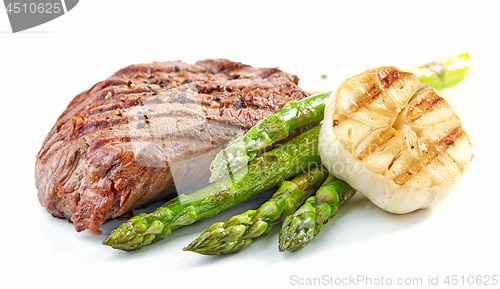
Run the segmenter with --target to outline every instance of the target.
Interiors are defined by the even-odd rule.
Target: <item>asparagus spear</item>
[[[287,138],[292,130],[312,124],[320,122],[323,118],[325,102],[332,92],[326,92],[314,95],[298,101],[289,101],[282,109],[262,120],[258,122],[242,137],[235,140],[229,144],[227,148],[218,153],[212,162],[210,169],[212,173],[210,183],[226,177],[244,166],[250,161],[255,158],[259,150],[263,149],[276,142]]]
[[[270,200],[261,205],[257,210],[249,210],[239,215],[231,217],[228,221],[215,223],[184,249],[186,251],[191,251],[206,255],[217,255],[221,253],[233,253],[241,251],[245,248],[255,239],[268,233],[273,225],[282,222],[284,218],[292,214],[305,200],[309,196],[318,188],[328,175],[328,172],[322,168],[314,168],[308,172],[300,175],[289,181],[282,182],[279,188]]]
[[[227,148],[220,151],[212,162],[210,169],[212,173],[210,181],[214,182],[228,176],[239,169],[243,167],[256,156],[259,150],[263,149],[276,142],[285,139],[292,130],[315,123],[319,123],[323,119],[325,103],[332,92],[330,91],[310,96],[298,101],[290,101],[279,111],[260,121],[253,127],[242,137],[236,139],[229,144]],[[411,67],[407,69],[418,77],[420,81],[437,89],[441,89],[451,87],[462,81],[467,75],[470,65],[470,58],[467,53],[463,53],[456,56],[449,57],[442,60],[428,63]]]
[[[348,184],[341,180],[336,180],[335,176],[329,175],[323,186],[318,190],[314,196],[309,197],[306,201],[293,215],[289,216],[284,220],[279,237],[279,248],[280,252],[287,251],[296,251],[302,248],[316,236],[327,222],[336,215],[338,208],[351,198],[355,194],[355,190],[351,188]]]
[[[170,235],[173,230],[192,223],[198,220],[212,217],[221,211],[239,203],[252,196],[277,186],[283,181],[307,170],[311,167],[320,165],[320,159],[317,147],[320,126],[316,126],[308,131],[292,139],[283,145],[260,155],[256,158],[246,167],[238,171],[231,177],[210,185],[189,195],[181,195],[149,214],[143,213],[132,218],[115,229],[103,243],[117,249],[128,250],[134,250],[158,241]]]
[[[470,56],[466,53],[461,53],[457,55],[421,65],[412,66],[407,68],[407,70],[415,74],[421,82],[437,89],[445,89],[456,85],[462,81],[467,75],[471,65]]]

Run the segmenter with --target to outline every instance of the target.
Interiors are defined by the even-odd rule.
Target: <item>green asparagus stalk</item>
[[[243,136],[234,140],[224,149],[220,151],[212,162],[210,169],[212,174],[209,182],[214,182],[230,175],[246,165],[250,161],[255,158],[259,151],[278,141],[282,140],[289,136],[289,133],[295,129],[319,122],[323,119],[326,101],[332,92],[330,91],[307,97],[298,101],[290,101],[279,111],[260,121]],[[456,56],[446,58],[442,60],[415,66],[406,69],[415,74],[421,82],[439,89],[451,87],[462,81],[467,75],[470,65],[470,59],[468,53],[463,53]]]
[[[470,56],[466,53],[461,53],[457,55],[421,65],[417,65],[407,68],[407,70],[415,74],[421,82],[437,89],[445,89],[456,85],[465,79],[471,66]]]
[[[223,253],[233,253],[241,251],[245,248],[255,239],[265,235],[270,231],[273,225],[282,222],[284,218],[292,214],[305,200],[309,196],[318,188],[328,175],[328,172],[322,168],[314,168],[308,172],[300,175],[289,181],[284,181],[270,200],[261,205],[257,210],[249,210],[239,215],[231,217],[228,221],[215,223],[184,249],[186,251],[191,251],[206,255],[217,255]]]
[[[212,162],[210,167],[212,174],[210,182],[216,181],[226,177],[241,168],[247,165],[248,162],[255,158],[259,150],[266,148],[272,144],[288,137],[290,132],[295,129],[320,122],[323,118],[326,99],[330,96],[331,92],[325,92],[297,101],[289,101],[282,109],[262,120],[258,122],[242,137],[235,140],[229,144],[227,148],[218,153]]]
[[[309,197],[306,201],[294,214],[287,217],[283,222],[281,231],[279,235],[279,248],[280,252],[287,251],[296,251],[302,248],[310,242],[321,230],[326,223],[337,214],[338,208],[351,198],[355,194],[355,190],[351,188],[348,184],[341,180],[336,180],[335,176],[329,175],[323,186],[318,190],[314,196]]]
[[[260,155],[250,162],[248,166],[235,173],[231,178],[227,178],[188,195],[181,195],[149,214],[143,213],[132,218],[115,229],[103,243],[117,249],[128,250],[134,250],[158,241],[170,235],[172,231],[180,227],[191,224],[196,221],[214,216],[221,211],[237,204],[250,197],[278,186],[283,181],[308,170],[313,166],[319,166],[321,162],[317,148],[320,126],[316,126],[308,131],[292,139],[283,145]]]

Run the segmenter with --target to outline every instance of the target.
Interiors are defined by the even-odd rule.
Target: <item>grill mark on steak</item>
[[[200,61],[195,64],[187,64],[179,61],[132,65],[118,71],[108,79],[96,84],[90,89],[77,95],[69,104],[47,136],[37,156],[35,177],[40,203],[53,215],[72,219],[77,231],[88,229],[98,229],[106,219],[117,217],[133,209],[155,201],[176,189],[180,192],[193,191],[206,185],[209,175],[209,163],[224,144],[243,134],[259,120],[279,109],[289,101],[303,98],[308,95],[297,86],[298,78],[276,68],[258,68],[227,60],[218,59]]]
[[[106,120],[101,119],[100,115],[111,111],[113,115],[116,110],[114,106],[109,109],[101,109],[100,113],[92,113],[89,110],[87,121],[82,121],[78,118],[72,120],[73,126],[72,130],[69,133],[70,139],[85,136],[88,132],[92,132],[98,129],[111,129],[116,126],[125,124],[136,125],[139,120],[131,123],[131,119],[129,119],[122,117]],[[222,116],[224,111],[230,114],[231,117],[242,127],[249,127],[247,123],[253,123],[252,119],[245,118],[248,120],[246,124],[240,121],[241,115],[246,111],[240,109],[237,111],[221,109],[219,116]],[[163,113],[146,112],[152,119],[156,118],[177,116],[171,111]],[[129,103],[130,105],[117,107],[122,111],[133,106],[142,105],[142,101],[137,100]],[[156,98],[152,101],[147,99],[146,103],[156,103],[161,104],[161,100]],[[208,111],[209,107],[208,103],[201,101],[199,103],[205,107]],[[206,112],[205,117],[211,120],[218,121]],[[178,103],[179,99],[173,98],[171,103]],[[68,136],[68,134],[62,134],[63,138]],[[130,141],[124,137],[122,141]],[[189,115],[183,115],[184,118],[189,117]],[[79,133],[73,133],[73,131],[79,131]]]
[[[93,104],[94,107],[90,107],[85,111],[89,117],[99,115],[108,112],[114,112],[118,110],[122,111],[128,108],[143,104],[142,100],[138,99],[144,91],[151,93],[157,91],[157,89],[150,89],[148,90],[142,90],[138,93],[129,90],[125,91],[120,91],[116,96],[111,96],[115,101],[109,104],[103,105],[104,101],[104,97],[97,97],[102,99]],[[96,128],[108,128],[118,124],[123,124],[123,119],[118,120],[104,121],[101,119],[93,120],[89,118],[89,123],[86,125],[82,122],[78,120],[73,122],[73,127],[80,126],[82,127],[79,134],[70,134],[74,137],[79,137]],[[200,104],[206,107],[210,106],[209,98],[211,98],[209,93],[214,93],[214,90],[205,90],[205,93],[200,96],[204,101],[200,101]],[[242,109],[238,105],[242,100],[235,101],[228,101],[222,104],[225,107],[234,107],[238,109]],[[218,99],[231,99],[231,96],[237,95],[239,93],[233,93],[223,92],[218,95]],[[256,110],[256,106],[251,102],[243,102],[246,107],[250,107]],[[125,101],[115,100],[125,96],[129,97]],[[172,98],[172,102],[179,102],[180,99]],[[242,114],[240,111],[238,115],[233,114],[234,118]],[[152,98],[159,102],[158,96]],[[121,81],[121,85],[126,85],[125,81]],[[192,99],[188,100],[192,102],[196,100]],[[102,95],[106,95],[108,93],[102,93]]]

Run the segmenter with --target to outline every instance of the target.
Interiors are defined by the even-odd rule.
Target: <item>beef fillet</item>
[[[187,193],[194,191],[208,184],[210,163],[223,145],[243,134],[258,121],[278,110],[290,100],[300,100],[308,95],[298,87],[298,78],[276,68],[258,68],[222,59],[200,61],[191,65],[180,61],[133,65],[120,70],[109,78],[96,84],[90,89],[76,96],[59,118],[45,139],[36,159],[35,177],[39,201],[52,215],[69,219],[73,222],[77,231],[88,229],[98,229],[106,219],[115,218],[132,209],[148,204],[165,196],[170,192]]]

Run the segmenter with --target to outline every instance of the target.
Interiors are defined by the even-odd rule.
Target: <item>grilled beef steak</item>
[[[58,119],[46,138],[36,160],[35,175],[39,201],[52,215],[71,219],[77,231],[88,229],[98,229],[106,219],[117,217],[132,209],[148,204],[175,190],[181,193],[189,193],[208,184],[210,163],[224,144],[243,134],[259,120],[278,110],[287,102],[304,98],[308,95],[297,86],[299,78],[275,68],[258,68],[222,59],[200,61],[193,65],[182,62],[156,62],[149,64],[132,65],[116,72],[113,76],[94,85],[91,89],[76,96]]]

